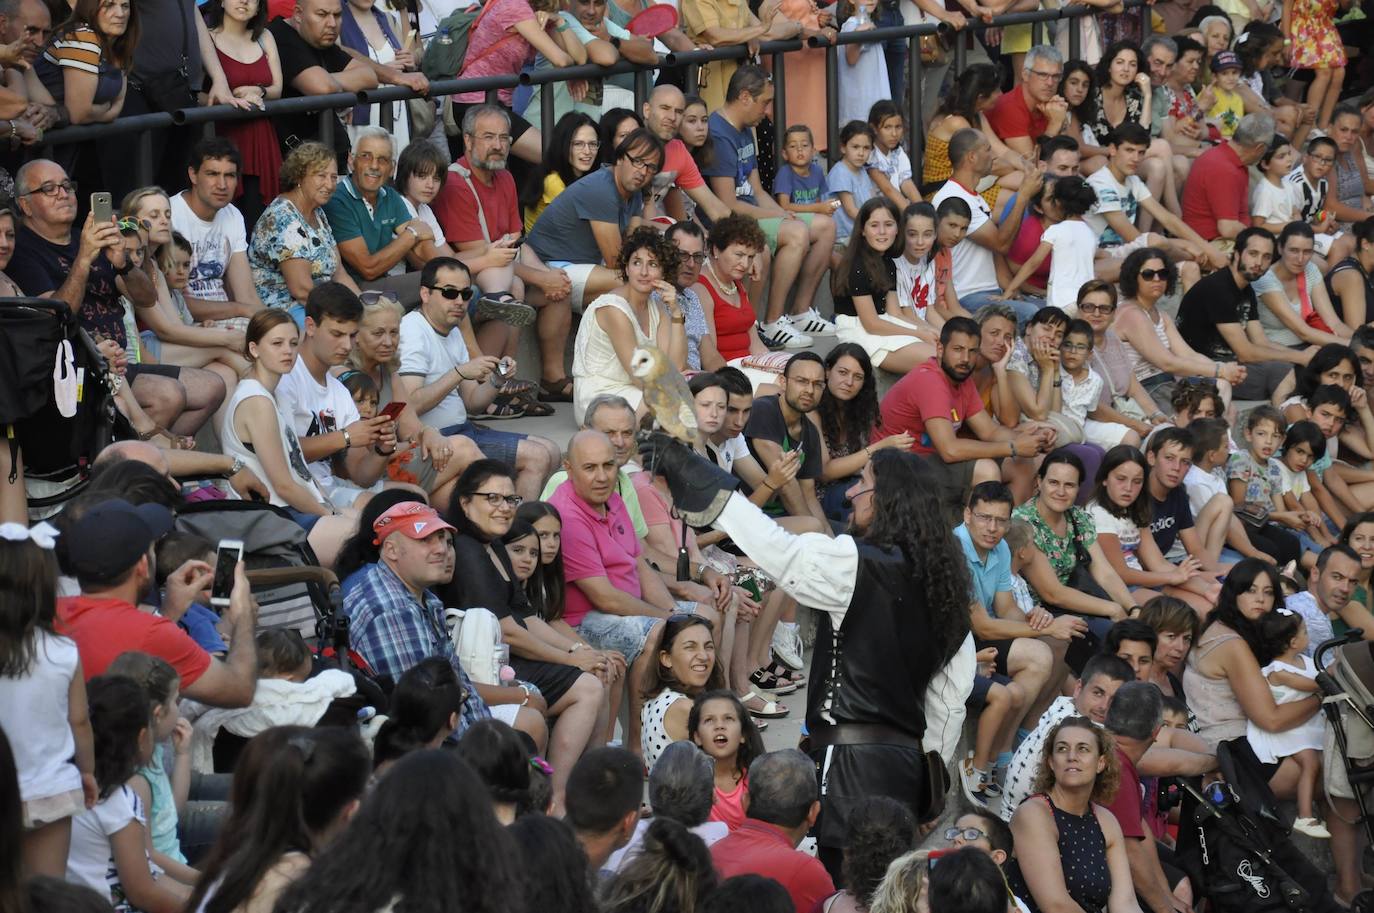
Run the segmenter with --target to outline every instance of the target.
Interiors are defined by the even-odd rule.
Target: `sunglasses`
[[[1139,272],[1140,278],[1151,281],[1167,280],[1169,277],[1169,273],[1167,269],[1144,269]]]
[[[429,289],[438,293],[444,298],[451,301],[461,299],[466,302],[472,299],[474,291],[471,287],[459,288],[451,286],[425,286]]]

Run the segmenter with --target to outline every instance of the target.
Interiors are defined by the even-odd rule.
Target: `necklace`
[[[730,299],[737,299],[739,292],[734,283],[728,283],[723,281],[719,276],[715,270],[712,262],[709,258],[706,263],[707,270],[710,275],[712,282],[723,297]]]

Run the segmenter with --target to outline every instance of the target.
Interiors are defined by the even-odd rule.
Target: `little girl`
[[[1284,0],[1280,28],[1283,34],[1292,37],[1284,43],[1289,47],[1289,65],[1295,69],[1310,69],[1316,71],[1306,98],[1307,105],[1317,112],[1316,125],[1323,129],[1329,128],[1332,111],[1341,93],[1347,61],[1343,43],[1334,21],[1338,9],[1349,9],[1350,0]]]
[[[836,224],[835,242],[837,251],[848,242],[860,209],[866,201],[878,195],[878,190],[868,174],[868,163],[874,143],[874,131],[865,121],[850,121],[840,131],[841,157],[831,169],[827,178],[827,185],[832,198],[841,202],[833,217]],[[836,260],[832,257],[832,268]]]
[[[1057,208],[1060,221],[1045,230],[1039,245],[1000,296],[998,300],[1013,300],[1019,297],[1019,289],[1036,271],[1044,260],[1053,252],[1047,292],[1046,305],[1058,307],[1071,316],[1077,316],[1077,296],[1081,285],[1094,278],[1094,260],[1098,250],[1096,233],[1082,219],[1097,203],[1096,191],[1077,175],[1057,179],[1046,202]]]
[[[1247,738],[1258,759],[1265,763],[1281,762],[1281,767],[1296,765],[1300,771],[1297,786],[1298,816],[1293,825],[1294,830],[1315,838],[1328,839],[1331,833],[1314,815],[1313,801],[1322,772],[1321,752],[1324,740],[1324,716],[1317,714],[1298,726],[1283,732],[1267,733],[1252,722],[1247,722]],[[1260,619],[1260,632],[1272,660],[1262,668],[1275,702],[1281,704],[1302,700],[1319,691],[1315,679],[1317,671],[1311,658],[1303,653],[1309,642],[1306,624],[1301,616],[1286,608],[1277,608]]]
[[[891,98],[891,87],[882,42],[845,44],[839,55],[839,124],[846,125],[853,121],[866,122],[870,110],[876,102]],[[873,15],[878,0],[840,0],[838,14],[842,20],[841,33],[863,32],[874,29]]]
[[[1285,179],[1293,167],[1295,156],[1293,148],[1288,139],[1280,133],[1276,135],[1256,166],[1263,178],[1255,183],[1251,195],[1251,214],[1253,223],[1268,230],[1277,235],[1290,222],[1300,217],[1291,185]]]
[[[869,159],[869,173],[879,190],[901,209],[912,203],[920,202],[922,198],[914,183],[912,165],[908,155],[901,145],[905,124],[904,117],[895,101],[883,100],[874,104],[868,114],[868,122],[875,132],[874,147]]]
[[[108,666],[107,675],[127,676],[144,688],[150,700],[154,743],[156,747],[149,763],[141,766],[127,784],[134,792],[148,816],[147,847],[151,860],[172,878],[191,887],[198,880],[198,872],[189,866],[178,839],[178,822],[189,796],[191,773],[190,745],[192,728],[179,714],[180,679],[173,667],[164,660],[145,653],[131,651],[121,654]],[[170,776],[164,767],[161,746],[170,739],[174,750],[174,765]]]
[[[365,420],[371,419],[376,416],[379,402],[379,393],[375,381],[366,373],[362,371],[348,371],[339,376],[340,381],[349,392],[359,412],[360,417]]]
[[[65,872],[73,818],[97,800],[93,737],[88,715],[86,690],[77,648],[74,642],[53,632],[58,571],[52,548],[57,531],[46,522],[29,529],[18,523],[0,523],[0,727],[9,734],[17,771],[22,811],[22,858],[24,874],[61,878]]]
[[[158,265],[163,272],[173,305],[185,324],[192,325],[196,322],[186,302],[183,290],[188,286],[193,254],[192,244],[181,234],[174,231],[171,235],[171,242],[163,245],[158,250]]]
[[[1279,466],[1282,482],[1275,494],[1282,500],[1283,510],[1298,515],[1301,522],[1286,524],[1296,529],[1306,551],[1319,551],[1334,544],[1336,540],[1324,523],[1320,507],[1312,491],[1306,471],[1326,454],[1326,441],[1317,425],[1309,420],[1301,420],[1289,427],[1279,459]]]
[[[714,690],[703,693],[696,698],[690,711],[687,727],[692,739],[715,763],[715,789],[713,805],[709,820],[723,822],[733,831],[746,820],[741,800],[748,787],[748,768],[765,750],[761,736],[751,716],[737,696],[729,690]]]
[[[106,675],[93,678],[87,685],[91,723],[95,742],[95,770],[99,801],[73,821],[65,879],[91,888],[110,900],[117,912],[180,913],[190,890],[170,879],[158,878],[161,873],[148,856],[144,805],[127,783],[139,767],[150,763],[154,747],[148,694],[138,683],[127,677]]]
[[[544,501],[524,502],[517,511],[517,519],[530,523],[538,534],[540,563],[523,583],[531,605],[543,620],[569,636],[577,636],[575,631],[562,620],[565,604],[565,582],[561,549],[561,517],[556,507]]]

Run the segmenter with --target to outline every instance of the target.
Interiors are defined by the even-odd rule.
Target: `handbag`
[[[1257,530],[1261,529],[1266,525],[1271,509],[1268,505],[1256,502],[1248,502],[1234,507],[1233,514],[1244,523],[1248,528]]]
[[[1297,287],[1301,304],[1301,317],[1307,325],[1322,332],[1331,333],[1331,330],[1318,311],[1313,306],[1307,285],[1305,273],[1300,273],[1296,279]]]
[[[1077,523],[1071,508],[1067,516],[1074,555],[1075,563],[1063,585],[1080,592],[1107,601],[1113,600],[1091,575],[1092,557],[1080,541]],[[1087,629],[1083,637],[1073,640],[1065,656],[1066,663],[1076,674],[1080,673],[1087,660],[1100,651],[1102,644],[1093,630]],[[1056,615],[1070,614],[1086,617],[1074,610],[1046,604],[1046,608]]]

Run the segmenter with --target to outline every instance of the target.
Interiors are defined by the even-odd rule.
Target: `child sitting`
[[[1102,377],[1089,366],[1094,344],[1094,331],[1086,321],[1077,318],[1069,324],[1060,347],[1061,381],[1061,412],[1076,421],[1084,430],[1084,438],[1089,443],[1107,450],[1121,443],[1139,447],[1141,438],[1138,433],[1123,424],[1102,420],[1101,392],[1104,385]]]
[[[1273,521],[1270,516],[1274,508],[1276,493],[1280,492],[1283,484],[1281,467],[1274,456],[1286,430],[1284,419],[1275,407],[1265,404],[1254,408],[1247,418],[1244,435],[1247,446],[1229,458],[1226,469],[1228,490],[1252,543],[1281,566],[1299,557],[1301,549],[1296,537]],[[1303,566],[1308,568],[1315,559],[1307,553],[1303,558]]]
[[[1190,713],[1186,703],[1179,697],[1172,695],[1163,695],[1163,717],[1164,725],[1170,728],[1186,730],[1191,730],[1190,721]]]
[[[348,391],[359,411],[360,417],[365,420],[374,418],[377,413],[379,402],[379,392],[375,382],[367,373],[360,371],[347,371],[339,377],[340,381]]]
[[[793,125],[787,128],[784,140],[783,157],[788,167],[778,169],[774,179],[773,191],[777,203],[789,212],[831,214],[840,206],[840,201],[830,198],[825,173],[815,159],[814,136],[807,125]]]
[[[185,324],[193,326],[196,322],[190,311],[185,299],[183,290],[188,287],[193,253],[193,248],[188,239],[178,232],[172,231],[170,243],[164,244],[158,249],[157,263],[164,275],[173,305]]]
[[[1324,741],[1325,717],[1320,712],[1303,723],[1283,732],[1266,732],[1251,721],[1247,723],[1247,739],[1260,762],[1281,764],[1273,778],[1289,778],[1284,768],[1298,767],[1297,798],[1298,815],[1292,829],[1314,838],[1329,839],[1330,833],[1314,814],[1314,799],[1322,772],[1321,754]],[[1315,678],[1317,671],[1312,659],[1302,652],[1308,647],[1307,625],[1300,615],[1286,608],[1277,608],[1262,617],[1259,622],[1260,634],[1265,643],[1268,662],[1261,668],[1277,705],[1305,699],[1319,692]]]
[[[764,753],[764,744],[756,724],[738,697],[728,690],[712,690],[697,696],[689,713],[687,728],[693,742],[714,761],[715,769],[715,784],[713,804],[709,820],[723,822],[732,831],[744,823],[746,817],[742,799],[748,788],[748,770],[754,759]]]
[[[834,212],[836,227],[835,245],[838,252],[848,243],[860,208],[870,199],[878,195],[878,191],[868,173],[868,163],[874,144],[874,130],[865,122],[856,120],[845,124],[840,133],[841,158],[830,170],[827,181],[831,197],[839,201],[840,205]]]
[[[1020,571],[1031,563],[1033,556],[1033,528],[1024,520],[1014,517],[1008,525],[1004,540],[1007,544],[1011,555],[1011,592],[1016,605],[1024,614],[1029,615],[1039,608],[1034,595],[1025,579],[1021,576]]]
[[[1238,56],[1233,51],[1223,50],[1214,55],[1211,66],[1213,81],[1201,95],[1205,96],[1210,92],[1213,103],[1208,107],[1206,123],[1216,127],[1224,139],[1231,139],[1245,112],[1243,100],[1237,89],[1242,75],[1242,65]]]
[[[1016,300],[1022,286],[1053,251],[1047,290],[1046,305],[1057,307],[1070,316],[1077,316],[1077,295],[1083,284],[1094,278],[1094,260],[1098,252],[1098,236],[1082,218],[1097,204],[1096,190],[1081,177],[1068,176],[1057,179],[1046,202],[1061,220],[1045,229],[1038,247],[1023,264],[998,300]]]
[[[868,172],[878,189],[902,211],[910,203],[919,202],[923,199],[914,183],[911,160],[901,145],[905,125],[905,121],[896,103],[890,100],[883,100],[874,104],[868,114],[868,122],[875,132],[874,147],[869,159]]]
[[[1255,167],[1261,178],[1255,182],[1250,195],[1250,208],[1252,224],[1262,227],[1277,235],[1291,222],[1299,218],[1298,197],[1296,188],[1286,180],[1293,167],[1295,156],[1294,148],[1284,135],[1277,133]]]
[[[1227,487],[1225,468],[1230,456],[1229,425],[1225,419],[1213,416],[1194,419],[1187,427],[1194,439],[1192,462],[1183,480],[1198,533],[1205,541],[1210,541],[1213,534],[1213,523],[1222,523],[1230,533],[1233,523],[1239,526],[1239,520],[1233,520],[1232,503]]]
[[[839,53],[839,102],[838,123],[845,124],[854,121],[864,122],[873,105],[878,101],[891,98],[891,86],[882,42],[844,44]],[[842,23],[840,33],[862,32],[874,29],[873,15],[878,0],[841,0],[838,7],[838,15]]]
[[[155,544],[156,583],[159,589],[165,588],[168,576],[189,561],[201,561],[212,566],[215,560],[215,546],[204,538],[193,533],[174,530]],[[208,590],[201,593],[177,622],[206,652],[223,657],[229,648],[218,631],[219,615],[209,607],[210,597]]]
[[[1337,541],[1327,527],[1312,490],[1306,471],[1326,454],[1326,441],[1315,423],[1306,419],[1293,423],[1287,431],[1279,461],[1281,480],[1278,494],[1284,511],[1291,515],[1292,521],[1281,521],[1297,531],[1305,550],[1319,552]]]

